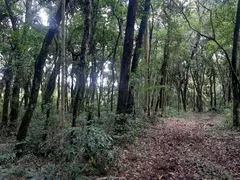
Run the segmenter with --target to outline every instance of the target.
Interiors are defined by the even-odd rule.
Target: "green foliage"
[[[223,113],[223,117],[224,118],[220,119],[219,120],[216,124],[216,128],[220,130],[227,130],[232,129],[233,125],[232,118],[232,110],[230,108],[226,108]]]

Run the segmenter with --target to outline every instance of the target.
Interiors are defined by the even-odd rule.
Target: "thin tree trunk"
[[[90,76],[90,81],[91,79],[90,86],[90,99],[88,117],[88,125],[92,124],[90,122],[90,121],[93,117],[94,109],[94,105],[96,89],[97,77],[97,70],[96,53],[96,46],[95,37],[95,33],[97,22],[96,20],[98,11],[98,1],[96,2],[93,0],[92,1],[92,11],[93,13],[91,15],[91,30],[89,46],[90,46],[89,53],[92,59],[92,64]]]
[[[11,63],[9,63],[9,64],[6,68],[4,72],[4,78],[5,84],[4,97],[2,113],[2,119],[1,128],[3,128],[7,126],[8,122],[9,105],[11,93],[9,92],[11,92],[11,88],[12,78],[13,77]]]
[[[100,68],[100,81],[99,92],[98,107],[98,118],[100,118],[101,114],[101,103],[102,99],[103,87],[103,78],[104,64],[105,44],[103,44],[102,55],[102,60]]]
[[[80,101],[80,105],[83,106],[83,101],[85,89],[85,69],[86,57],[88,48],[90,28],[90,1],[88,0],[84,0],[84,13],[85,17],[84,24],[84,32],[81,47],[80,58],[77,67],[77,78],[75,94],[73,110],[73,114],[72,127],[75,127],[76,125],[76,120],[78,116],[79,105],[79,101]]]
[[[184,74],[185,78],[184,80],[183,87],[182,98],[183,108],[186,113],[187,109],[187,92],[188,88],[189,76],[189,64],[187,64],[187,69],[186,67],[185,76]]]
[[[117,53],[118,45],[122,35],[122,22],[123,22],[122,18],[117,16],[117,15],[114,16],[117,18],[118,22],[118,26],[119,30],[116,42],[114,49],[113,57],[112,62],[111,69],[112,75],[112,79],[111,94],[111,112],[113,111],[114,97],[114,91],[115,75],[115,65]]]
[[[61,85],[60,80],[60,72],[57,79],[57,84],[58,82],[57,87],[57,100],[56,104],[57,108],[55,109],[57,109],[57,113],[59,113],[60,102],[61,92],[60,86],[61,87],[60,83]]]
[[[24,86],[24,109],[27,109],[28,104],[30,96],[30,92],[31,80],[31,76],[29,76],[27,82]]]
[[[66,104],[65,101],[66,101],[65,96],[65,72],[66,68],[65,61],[65,18],[66,0],[61,0],[61,15],[62,19],[61,24],[61,67],[62,65],[61,72],[61,106],[60,111],[59,128],[60,133],[61,131],[63,129],[65,118],[65,109],[66,111],[65,104]],[[63,146],[63,141],[64,141],[62,133],[59,134],[61,134],[61,136],[59,142],[60,148],[64,147]]]
[[[212,112],[213,108],[213,83],[212,79],[213,75],[212,77],[213,74],[211,69],[210,78],[209,76],[210,87],[210,91],[209,89],[210,93],[209,91],[210,95],[210,109]]]
[[[216,111],[217,107],[217,100],[216,85],[216,72],[214,68],[213,69],[213,98],[214,96],[213,101],[214,109],[212,110]]]
[[[150,106],[149,108],[150,102],[150,93],[148,89],[150,85],[150,79],[149,75],[150,77],[149,68],[149,57],[150,59],[149,50],[149,38],[148,25],[147,25],[145,33],[145,39],[144,37],[145,43],[145,86],[146,90],[145,95],[145,111],[148,117],[149,115],[150,117]]]
[[[170,30],[171,32],[170,28],[171,28],[169,23],[168,22],[167,36],[167,40],[166,38],[164,48],[163,61],[162,66],[160,72],[160,76],[161,76],[160,80],[160,84],[161,88],[159,94],[159,107],[161,111],[161,116],[163,116],[165,103],[165,90],[167,74],[167,69],[169,58],[169,52],[170,36]]]
[[[47,137],[47,133],[49,122],[51,107],[50,109],[50,104],[54,90],[56,86],[56,81],[57,77],[60,72],[60,67],[61,63],[60,61],[56,62],[56,60],[58,56],[58,46],[56,49],[56,54],[55,65],[53,70],[51,74],[47,83],[46,88],[44,95],[42,108],[44,113],[46,112],[46,119],[44,125],[44,130],[45,132],[43,136],[43,141],[45,141]],[[56,44],[57,46],[57,43]]]

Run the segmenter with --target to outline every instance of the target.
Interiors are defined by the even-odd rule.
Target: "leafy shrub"
[[[224,115],[222,119],[218,119],[220,120],[216,123],[216,128],[222,130],[231,129],[233,127],[232,118],[232,110],[230,108],[226,108],[223,113]]]
[[[32,178],[54,178],[59,177],[68,179],[69,177],[77,179],[77,178],[82,177],[87,173],[89,175],[105,174],[107,171],[119,158],[122,145],[133,142],[137,136],[142,135],[147,124],[150,120],[145,117],[141,110],[136,110],[135,118],[129,115],[121,116],[111,112],[103,111],[100,118],[95,116],[91,121],[87,122],[87,114],[83,113],[77,120],[78,127],[71,128],[71,115],[66,115],[67,122],[62,130],[57,129],[58,125],[58,116],[56,113],[52,114],[49,120],[47,130],[44,129],[44,125],[46,118],[39,112],[36,113],[28,131],[28,136],[26,140],[26,154],[33,154],[37,156],[41,155],[50,162],[56,162],[54,163],[47,163],[43,166],[41,171],[36,170],[27,172],[23,175]],[[116,122],[120,116],[124,123],[120,125]],[[115,131],[121,128],[125,129],[120,134]],[[48,135],[44,142],[42,138],[44,134]],[[61,146],[60,143],[61,139],[63,140]]]

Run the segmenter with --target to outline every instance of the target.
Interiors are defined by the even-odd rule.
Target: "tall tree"
[[[23,142],[25,139],[27,135],[28,128],[32,118],[34,112],[37,105],[38,94],[39,92],[40,86],[42,79],[43,72],[43,68],[45,64],[46,59],[48,55],[50,46],[54,37],[57,32],[62,18],[61,15],[61,4],[56,13],[55,18],[51,21],[49,29],[45,37],[40,51],[35,61],[35,67],[33,81],[31,91],[30,101],[28,105],[28,107],[22,119],[18,132],[17,137],[17,141],[21,142],[16,145],[17,152],[17,156],[20,157],[22,154],[24,146]],[[66,1],[66,5],[67,5],[69,1],[67,0]]]
[[[85,18],[84,23],[84,30],[81,47],[81,50],[78,63],[77,66],[77,80],[76,84],[74,101],[73,110],[73,115],[72,126],[75,127],[76,125],[76,121],[78,114],[79,107],[79,103],[80,101],[80,105],[83,106],[83,101],[85,90],[85,70],[86,58],[88,49],[90,30],[90,0],[84,0],[83,6],[83,10]]]
[[[9,130],[12,131],[16,131],[17,124],[17,120],[19,115],[19,103],[20,93],[20,89],[22,85],[23,63],[22,64],[23,60],[22,46],[25,46],[24,42],[26,42],[26,38],[27,32],[30,26],[31,22],[31,12],[32,0],[27,0],[26,2],[25,21],[23,32],[21,36],[21,39],[23,39],[23,43],[20,44],[20,39],[15,43],[16,45],[15,54],[16,52],[15,59],[16,73],[13,85],[12,94],[11,106]],[[15,28],[14,31],[17,31]]]
[[[92,60],[92,64],[90,76],[90,100],[89,107],[88,120],[89,123],[91,119],[92,119],[94,110],[94,104],[97,82],[97,75],[96,68],[97,70],[96,53],[96,45],[95,34],[97,23],[97,17],[98,13],[99,1],[91,0],[92,9],[91,18],[91,31],[89,43],[89,55],[90,55]]]
[[[151,0],[145,0],[144,12],[143,13],[138,34],[136,41],[136,46],[134,52],[131,69],[131,73],[136,73],[138,66],[139,59],[141,52],[142,45],[145,29],[146,31],[147,26],[148,16],[150,9],[151,4]],[[132,82],[130,85],[128,97],[128,112],[131,113],[133,112],[134,102],[134,85]]]
[[[172,28],[171,16],[171,10],[168,14],[166,7],[164,9],[164,14],[166,17],[167,31],[166,38],[164,43],[163,54],[163,61],[160,70],[160,84],[159,82],[160,87],[159,96],[156,104],[155,113],[158,111],[158,107],[160,108],[161,112],[161,116],[162,116],[164,111],[166,98],[165,95],[166,95],[165,91],[165,87],[167,83],[167,69],[169,64],[170,56],[170,45]]]
[[[232,74],[232,83],[233,101],[233,125],[236,127],[240,126],[239,125],[239,106],[240,102],[239,101],[240,89],[240,85],[238,84],[238,80],[237,76],[233,73]],[[238,0],[237,12],[236,16],[236,20],[235,24],[233,41],[232,56],[232,67],[234,72],[237,72],[237,63],[238,45],[239,34],[240,22],[240,0]]]
[[[128,94],[129,80],[130,68],[132,53],[133,48],[134,28],[136,16],[137,2],[137,0],[129,0],[128,9],[127,19],[126,26],[124,42],[123,50],[123,54],[121,64],[120,77],[120,81],[118,93],[117,113],[126,113],[127,111]]]
[[[60,129],[63,128],[65,112],[65,69],[66,71],[65,64],[65,5],[66,1],[64,0],[61,1],[62,5],[61,14],[62,18],[61,25],[61,36],[62,34],[61,43],[61,60],[62,66],[61,73],[62,71],[61,78],[61,102],[60,117],[61,117],[59,125],[60,125]]]
[[[16,60],[20,57],[20,53],[19,36],[18,22],[17,18],[12,8],[13,4],[13,1],[9,0],[5,0],[6,10],[11,22],[13,32],[12,35],[12,50],[14,55],[10,55],[10,57],[6,66],[6,68],[4,74],[4,78],[6,86],[5,87],[4,100],[2,114],[2,126],[6,126],[8,122],[9,103],[10,101],[11,93],[10,95],[11,90],[11,86],[13,78],[13,65],[14,59]],[[17,102],[17,106],[18,104],[19,96],[18,98],[14,96],[14,98],[12,98],[12,107],[13,107],[18,109],[14,103],[15,102]],[[11,119],[16,118],[13,115]],[[14,37],[14,33],[15,35],[17,37]],[[18,76],[17,79],[19,78]]]
[[[112,61],[111,66],[112,78],[111,95],[111,102],[110,107],[111,111],[113,111],[114,97],[114,92],[115,76],[115,67],[117,55],[118,46],[119,42],[122,38],[122,28],[123,20],[121,16],[119,16],[115,13],[115,9],[113,7],[113,10],[112,10],[118,22],[118,34],[114,48]]]

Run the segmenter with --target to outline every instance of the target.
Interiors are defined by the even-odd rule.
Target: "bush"
[[[44,162],[41,170],[24,171],[27,172],[22,176],[33,177],[31,178],[46,177],[52,179],[61,177],[63,179],[84,177],[84,176],[104,174],[112,167],[119,158],[123,145],[133,142],[137,136],[142,135],[147,124],[150,120],[144,116],[141,110],[137,110],[135,117],[128,115],[124,116],[105,111],[101,113],[101,118],[95,117],[89,122],[87,122],[87,114],[82,114],[77,120],[78,127],[74,128],[70,127],[71,115],[66,115],[67,121],[64,128],[60,131],[58,128],[58,115],[52,114],[48,124],[48,130],[44,129],[45,117],[41,113],[36,112],[28,132],[28,136],[26,140],[26,149],[25,154],[33,156],[39,159],[42,155],[45,162]],[[44,133],[48,135],[45,142],[43,141],[43,137]],[[117,122],[120,118],[123,122],[122,124]],[[121,129],[123,133],[115,133]],[[14,168],[18,168],[18,165],[11,167]],[[23,157],[23,161],[27,161]]]
[[[233,125],[232,120],[232,110],[229,108],[225,108],[227,109],[224,109],[223,113],[224,115],[222,119],[219,119],[219,120],[216,125],[216,128],[222,130],[232,129]]]

